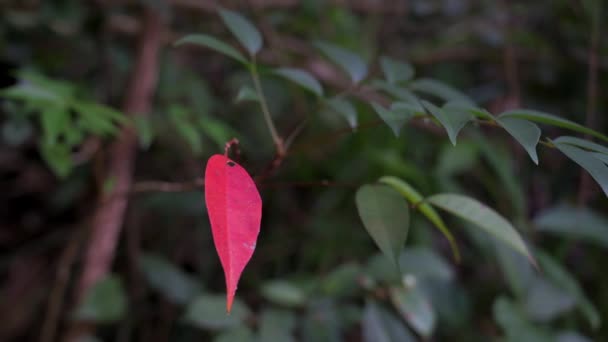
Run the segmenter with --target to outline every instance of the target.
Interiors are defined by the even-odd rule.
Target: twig
[[[286,151],[283,141],[278,134],[270,113],[269,108],[267,104],[266,98],[263,92],[260,81],[256,63],[254,61],[250,69],[250,71],[254,84],[255,89],[258,96],[260,105],[262,110],[265,122],[268,128],[276,148],[277,154],[279,156],[284,156]]]

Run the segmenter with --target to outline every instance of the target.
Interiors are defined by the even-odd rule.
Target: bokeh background
[[[391,96],[371,88],[353,88],[345,74],[315,47],[316,40],[330,42],[362,57],[369,64],[369,80],[383,77],[378,62],[381,55],[412,64],[416,77],[433,78],[461,91],[492,113],[522,107],[540,109],[607,133],[608,83],[608,5],[602,0],[489,1],[481,0],[244,0],[240,1],[186,0],[0,0],[0,88],[14,89],[0,97],[0,341],[481,341],[598,341],[607,340],[608,282],[604,263],[608,246],[608,201],[598,186],[579,167],[555,150],[539,146],[540,165],[535,165],[512,137],[493,127],[468,125],[454,148],[441,127],[424,120],[414,120],[396,137],[378,118],[367,102]],[[513,222],[543,266],[539,273],[522,257],[460,220],[447,220],[462,252],[462,261],[456,264],[446,240],[423,218],[413,214],[408,240],[401,258],[403,276],[399,276],[377,249],[359,219],[353,198],[358,187],[385,174],[403,178],[426,195],[441,192],[462,192],[480,200]],[[202,192],[202,177],[208,156],[223,152],[225,141],[238,137],[241,163],[258,181],[264,204],[262,228],[254,257],[242,276],[233,313],[226,316],[223,273],[213,245]],[[209,49],[172,44],[188,33],[208,33],[244,52],[216,12],[221,5],[250,19],[264,36],[264,47],[258,55],[263,90],[280,135],[295,137],[286,157],[278,161],[260,109],[240,90],[253,84],[244,66]],[[275,67],[297,67],[312,73],[325,87],[321,98],[265,71]],[[345,93],[356,114],[332,111],[322,99]],[[557,128],[543,127],[543,135],[554,138],[565,132]]]

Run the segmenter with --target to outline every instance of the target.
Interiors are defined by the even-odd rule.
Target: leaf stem
[[[256,92],[259,98],[260,105],[264,116],[265,121],[270,133],[277,150],[277,154],[281,156],[285,156],[285,146],[283,140],[279,136],[276,129],[269,110],[261,85],[259,75],[257,70],[257,66],[254,60],[250,67],[250,71]]]

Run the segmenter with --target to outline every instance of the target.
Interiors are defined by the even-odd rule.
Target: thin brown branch
[[[103,177],[104,183],[110,181],[115,185],[108,191],[103,191],[100,197],[98,206],[92,218],[91,227],[82,273],[78,283],[77,292],[77,302],[79,302],[93,285],[103,278],[110,270],[128,203],[128,196],[114,196],[118,194],[130,192],[137,147],[137,138],[133,127],[125,126],[108,150],[108,159],[107,168]],[[139,41],[135,65],[132,72],[126,94],[123,110],[128,116],[142,115],[150,110],[153,93],[157,83],[158,57],[159,51],[162,45],[161,37],[163,32],[162,20],[158,14],[149,10],[145,13],[142,34]],[[75,340],[84,333],[76,324],[72,328],[66,339]]]
[[[192,181],[182,182],[149,181],[143,181],[134,183],[130,193],[157,192],[183,192],[188,191],[199,190],[204,187],[204,178],[197,178]]]

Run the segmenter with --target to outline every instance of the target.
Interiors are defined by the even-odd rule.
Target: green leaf
[[[406,239],[409,227],[409,208],[407,202],[393,189],[385,185],[364,185],[357,190],[356,197],[356,203],[359,215],[366,229],[379,248],[399,270],[399,263],[398,259]]]
[[[439,281],[449,281],[453,279],[454,273],[449,264],[439,255],[432,249],[424,247],[410,247],[403,250],[400,256],[400,266],[404,275],[412,275],[419,279],[431,279]]]
[[[569,136],[562,136],[553,140],[554,143],[565,144],[573,145],[587,150],[599,153],[608,155],[608,147],[583,139],[575,137]]]
[[[389,57],[384,56],[380,58],[380,64],[386,80],[391,84],[395,84],[408,81],[412,79],[414,75],[414,69],[409,63],[403,62],[398,61]]]
[[[453,145],[456,145],[456,140],[459,132],[466,124],[471,118],[471,114],[469,112],[462,110],[453,110],[448,113],[444,108],[440,108],[436,106],[429,102],[423,100],[422,104],[429,112],[429,113],[439,121],[446,131],[450,140]]]
[[[95,115],[101,117],[105,120],[114,123],[124,124],[129,123],[129,120],[122,112],[108,106],[103,105],[98,103],[90,102],[74,101],[73,105],[77,111],[79,111],[81,115]]]
[[[248,63],[247,59],[237,50],[233,47],[225,43],[214,37],[208,35],[200,34],[192,34],[184,37],[177,41],[174,45],[179,46],[185,44],[193,44],[206,47],[221,53],[243,64],[247,65]]]
[[[43,142],[40,147],[40,151],[43,158],[55,174],[57,176],[60,178],[66,178],[72,170],[73,164],[71,156],[71,151],[70,147],[65,144],[54,144],[50,145]]]
[[[254,338],[254,334],[250,328],[244,325],[240,326],[237,326],[228,330],[222,332],[217,335],[213,340],[213,342],[253,342],[258,341]]]
[[[499,240],[505,243],[528,258],[532,264],[536,265],[535,261],[518,232],[509,222],[490,208],[472,198],[458,194],[449,194],[437,194],[427,198],[426,201],[465,220],[466,220],[485,230]]]
[[[127,308],[127,301],[125,293],[119,277],[115,275],[110,275],[99,281],[86,293],[82,302],[75,312],[75,317],[80,320],[92,321],[100,323],[107,323],[116,321],[122,318]]]
[[[66,131],[72,129],[70,119],[70,114],[66,107],[60,106],[47,106],[40,114],[40,122],[43,133],[44,144],[53,145],[57,143],[61,134]]]
[[[395,287],[391,288],[389,293],[392,302],[401,315],[417,333],[426,338],[430,337],[434,331],[436,320],[436,315],[430,301],[419,286],[415,286],[410,288]]]
[[[541,131],[537,125],[527,120],[510,117],[498,118],[496,121],[514,138],[522,145],[533,161],[534,163],[538,165],[538,157],[536,147],[540,139]]]
[[[593,152],[589,153],[595,158],[600,161],[607,165],[608,165],[608,154],[601,153],[597,152]]]
[[[600,314],[593,304],[585,295],[574,275],[570,274],[564,266],[549,255],[543,252],[539,252],[538,257],[540,264],[545,276],[552,281],[555,286],[566,292],[575,299],[579,309],[585,315],[591,326],[594,330],[600,327],[601,319]]]
[[[197,154],[202,151],[202,143],[200,134],[196,128],[189,119],[189,114],[185,108],[178,105],[174,105],[169,108],[169,113],[171,121],[179,134],[182,138],[186,140],[192,149],[193,153]]]
[[[388,176],[384,176],[379,179],[379,182],[390,186],[402,195],[406,200],[426,217],[447,239],[451,247],[454,257],[458,262],[460,259],[460,253],[453,236],[439,215],[431,205],[423,201],[423,196],[408,183],[396,177]]]
[[[575,305],[575,301],[572,296],[556,286],[540,277],[535,277],[532,282],[526,297],[524,307],[527,316],[536,321],[544,322],[548,322],[573,309]]]
[[[249,308],[241,301],[237,298],[234,299],[233,305],[230,314],[225,314],[225,296],[205,294],[199,296],[188,305],[184,318],[185,322],[200,328],[214,330],[221,330],[241,325],[250,314]]]
[[[415,116],[416,108],[412,106],[408,108],[402,105],[399,110],[390,110],[386,109],[380,105],[372,102],[371,105],[380,118],[385,122],[394,133],[395,137],[399,136],[402,126],[413,117]]]
[[[517,306],[508,299],[504,297],[500,297],[494,302],[493,309],[494,318],[504,332],[507,338],[507,342],[531,341],[538,342],[552,342],[553,340],[552,336],[546,331],[535,327],[525,316]]]
[[[200,290],[200,286],[189,276],[166,259],[157,255],[145,254],[140,257],[139,266],[150,287],[159,292],[172,302],[179,304],[187,304]]]
[[[502,118],[510,117],[524,119],[544,124],[555,126],[590,135],[601,139],[608,142],[608,137],[591,129],[569,120],[564,119],[560,117],[539,111],[522,109],[517,109],[502,113],[499,117]]]
[[[292,311],[272,309],[266,309],[262,311],[260,325],[258,342],[267,341],[295,342],[296,341],[292,334],[294,329],[296,328],[296,316]]]
[[[365,78],[367,74],[367,65],[361,58],[361,57],[354,53],[330,43],[321,41],[318,41],[313,44],[320,50],[335,64],[343,69],[350,77],[353,83],[357,84]]]
[[[333,98],[326,101],[326,103],[330,109],[337,113],[341,115],[346,119],[349,124],[349,126],[353,129],[357,127],[357,113],[356,109],[353,104],[349,101],[339,98]]]
[[[536,272],[528,261],[527,258],[511,248],[497,241],[485,239],[483,244],[488,246],[490,250],[493,250],[496,255],[499,265],[504,277],[514,294],[519,298],[524,298],[528,291],[532,282],[536,276]]]
[[[243,85],[239,90],[235,99],[235,102],[239,103],[240,102],[247,101],[260,102],[260,99],[258,95],[254,89],[253,89],[248,85]]]
[[[231,32],[246,49],[252,57],[261,49],[263,43],[261,34],[253,24],[247,19],[238,13],[224,9],[220,9],[219,13],[224,23]]]
[[[391,84],[385,81],[381,80],[372,80],[371,84],[373,88],[383,91],[395,98],[406,103],[408,105],[412,105],[416,107],[417,112],[424,112],[424,108],[421,106],[420,101],[416,95],[407,89],[394,84]],[[401,103],[400,101],[396,103]]]
[[[339,266],[321,280],[320,285],[322,293],[335,298],[351,296],[357,292],[360,288],[358,284],[358,280],[361,276],[361,269],[359,265],[354,263],[346,263]]]
[[[35,84],[27,83],[18,84],[8,88],[0,89],[0,96],[8,99],[15,100],[35,102],[43,104],[48,103],[54,103],[52,104],[62,103],[61,97],[49,90],[43,88]]]
[[[536,226],[538,231],[557,234],[570,238],[579,239],[608,249],[608,218],[587,208],[579,207],[559,206],[544,210],[533,220]]]
[[[416,340],[409,330],[393,314],[382,308],[379,304],[372,300],[368,300],[366,303],[361,324],[363,339],[364,342],[414,342]]]
[[[456,89],[444,83],[437,80],[431,79],[423,78],[414,81],[409,84],[409,88],[416,91],[432,95],[441,99],[447,102],[452,101],[458,102],[472,106],[475,104],[468,96]]]
[[[275,280],[265,283],[262,287],[261,292],[264,297],[271,302],[289,307],[297,307],[303,305],[306,301],[306,295],[303,290],[287,281],[281,280]]]
[[[572,145],[561,143],[554,143],[554,146],[570,159],[579,165],[588,172],[591,176],[600,186],[606,195],[608,196],[608,166],[594,156],[592,152],[589,152]]]
[[[293,68],[279,68],[272,71],[277,75],[282,77],[301,86],[319,96],[323,96],[323,89],[321,85],[311,74],[304,70]]]
[[[594,342],[589,338],[575,331],[565,331],[558,333],[555,337],[555,342]]]

